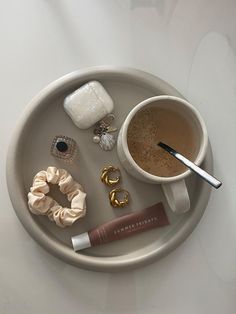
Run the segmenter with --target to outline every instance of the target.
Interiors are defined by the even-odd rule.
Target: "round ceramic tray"
[[[115,125],[119,128],[130,110],[141,101],[151,96],[165,94],[182,97],[174,88],[160,79],[147,73],[133,69],[117,67],[96,67],[74,72],[63,77],[52,83],[39,93],[31,102],[26,109],[16,129],[10,144],[7,161],[7,179],[9,192],[12,203],[18,217],[25,228],[34,239],[50,253],[63,260],[78,267],[99,271],[117,271],[137,267],[155,261],[171,251],[187,238],[199,221],[205,210],[211,190],[209,186],[192,174],[187,180],[191,201],[191,209],[187,214],[177,215],[171,212],[162,193],[160,186],[140,182],[129,176],[122,168],[117,158],[116,149],[110,152],[103,151],[92,140],[93,134],[92,129],[86,130],[80,130],[72,122],[63,109],[63,101],[66,96],[83,84],[91,80],[97,80],[101,82],[114,100],[115,106]],[[33,215],[29,212],[27,204],[27,194],[32,183],[33,176],[40,170],[47,168],[49,165],[67,169],[77,181],[83,185],[87,193],[87,212],[86,216],[67,229],[61,229],[51,222],[46,217]],[[153,230],[119,241],[87,249],[77,253],[72,250],[71,237],[86,231],[102,223],[135,210],[142,209],[161,201],[164,205],[170,221],[169,226]],[[109,189],[100,182],[100,173],[102,168],[110,164],[116,165],[121,168],[122,176],[122,186],[130,192],[132,201],[125,209],[114,209],[109,205],[108,194]],[[50,153],[50,148],[53,137],[62,134],[73,138],[77,141],[79,148],[79,156],[77,161],[71,166],[53,158]],[[212,172],[212,155],[210,147],[202,166],[208,171]],[[55,196],[63,205],[67,205],[65,199],[58,191],[54,190]]]

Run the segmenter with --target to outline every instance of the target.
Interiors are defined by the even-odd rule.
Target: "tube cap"
[[[75,236],[74,236],[71,238],[74,251],[76,251],[91,247],[91,243],[88,234],[88,232],[86,232],[79,235]]]

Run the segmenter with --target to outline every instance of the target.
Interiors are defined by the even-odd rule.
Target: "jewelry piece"
[[[109,194],[110,203],[113,207],[117,207],[122,208],[126,206],[129,202],[129,192],[126,190],[121,188],[118,188],[111,190]],[[119,200],[117,197],[117,194],[123,194],[123,200]]]
[[[63,160],[64,161],[68,162],[72,162],[75,158],[77,154],[77,145],[74,139],[71,138],[66,136],[60,135],[54,137],[51,147],[51,153],[53,156]]]
[[[100,136],[96,135],[93,137],[93,142],[97,144],[100,142]]]
[[[114,114],[109,114],[102,120],[97,123],[96,124],[93,133],[94,133],[93,142],[99,144],[99,145],[103,150],[108,151],[113,149],[115,145],[116,141],[115,136],[109,133],[116,132],[117,130],[117,128],[113,126],[110,125],[110,124],[114,119],[115,118]]]
[[[102,182],[109,186],[113,186],[117,184],[120,181],[121,175],[119,168],[117,168],[113,166],[107,166],[109,167],[105,167],[102,169],[101,180]],[[116,171],[118,174],[115,178],[111,178],[110,175],[111,173],[115,173]]]
[[[117,130],[117,128],[112,126],[108,126],[106,133],[107,131],[107,133],[116,132]]]
[[[111,125],[112,121],[115,119],[115,115],[111,113],[109,114],[100,121],[104,121],[102,122],[104,123],[108,126]]]
[[[39,215],[46,215],[50,220],[55,222],[58,226],[63,228],[71,225],[80,218],[86,214],[86,194],[83,189],[81,185],[75,181],[72,177],[66,170],[62,169],[58,169],[55,167],[48,167],[46,171],[42,170],[36,174],[33,180],[33,184],[28,195],[28,203],[30,211],[34,214]],[[69,202],[71,202],[71,208],[65,208],[58,204],[56,200],[51,197],[47,195],[49,193],[50,189],[49,183],[58,185],[61,192],[66,195]]]
[[[106,134],[102,134],[100,138],[99,145],[104,151],[109,151],[113,149],[115,145],[116,141],[115,137],[112,134],[108,133],[104,133]]]

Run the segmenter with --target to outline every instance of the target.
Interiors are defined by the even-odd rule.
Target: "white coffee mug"
[[[161,184],[164,193],[171,209],[177,213],[184,213],[190,209],[190,200],[187,188],[184,179],[192,173],[189,169],[179,175],[170,177],[160,177],[147,172],[137,165],[129,152],[127,140],[127,133],[129,125],[132,119],[136,114],[139,111],[145,107],[152,106],[158,106],[162,108],[167,105],[170,110],[172,108],[187,119],[191,124],[195,135],[195,139],[198,141],[199,145],[198,153],[194,161],[195,164],[199,166],[203,161],[207,151],[208,141],[207,129],[203,120],[199,113],[190,103],[183,99],[172,96],[165,95],[161,96],[155,96],[145,100],[140,103],[131,110],[124,122],[119,133],[117,144],[118,157],[126,171],[137,179],[152,184]]]

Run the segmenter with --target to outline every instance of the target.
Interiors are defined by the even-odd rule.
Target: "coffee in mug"
[[[194,161],[198,152],[199,143],[197,143],[193,128],[191,126],[191,122],[185,117],[173,109],[167,108],[162,108],[156,107],[154,103],[153,106],[145,108],[137,112],[130,122],[127,134],[127,138],[128,148],[132,157],[139,167],[150,174],[162,177],[170,177],[179,175],[188,169],[180,162],[167,152],[157,145],[160,142],[164,142],[178,151],[189,159]]]

